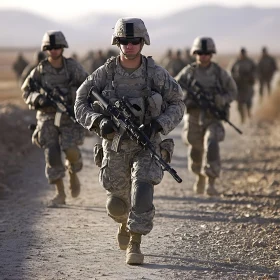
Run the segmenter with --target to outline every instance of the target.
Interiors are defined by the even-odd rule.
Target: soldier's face
[[[212,54],[210,53],[196,53],[196,58],[197,62],[203,65],[206,65],[210,63],[212,56]]]
[[[47,50],[47,53],[50,58],[54,60],[57,60],[62,56],[63,50],[62,48],[55,48]]]
[[[134,57],[141,51],[142,43],[142,39],[140,38],[134,38],[130,39],[124,38],[119,38],[119,44],[122,52],[125,56],[129,58],[130,57]]]

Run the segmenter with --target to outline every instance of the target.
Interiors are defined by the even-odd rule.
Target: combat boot
[[[126,223],[122,223],[124,224],[120,224],[118,230],[117,235],[117,239],[119,246],[119,247],[121,250],[125,250],[127,249],[130,238],[130,233],[127,229],[126,227]]]
[[[195,184],[194,184],[193,188],[195,193],[198,194],[203,194],[205,190],[205,176],[204,176],[200,174],[198,175],[197,175]]]
[[[70,184],[71,196],[74,198],[78,197],[80,193],[80,182],[78,177],[76,173],[73,173],[69,172],[70,178]]]
[[[141,238],[141,234],[130,232],[130,238],[127,250],[126,251],[126,263],[132,265],[139,265],[143,264],[144,260],[144,256],[141,252],[140,250]]]
[[[215,196],[219,195],[218,191],[215,188],[215,178],[211,177],[208,177],[208,181],[206,187],[206,191],[207,195],[211,196]]]
[[[56,186],[57,193],[55,197],[50,201],[50,207],[55,207],[60,205],[64,205],[65,204],[65,200],[66,196],[64,190],[64,186],[62,178],[59,179],[54,182],[54,183]]]

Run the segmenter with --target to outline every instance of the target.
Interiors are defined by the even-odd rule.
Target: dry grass
[[[256,111],[255,116],[258,121],[274,121],[279,120],[280,114],[280,109],[279,111],[280,105],[280,85],[279,82],[277,88],[273,91],[272,95],[268,97],[264,100],[263,106],[262,106]]]

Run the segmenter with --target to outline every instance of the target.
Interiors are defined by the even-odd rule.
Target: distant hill
[[[280,51],[278,36],[276,32],[280,27],[280,8],[261,9],[253,7],[230,8],[214,6],[203,6],[195,8],[183,10],[160,19],[142,18],[147,26],[151,39],[151,45],[148,50],[153,52],[169,48],[179,48],[184,49],[192,44],[194,38],[200,35],[205,35],[213,37],[216,43],[219,52],[236,52],[243,46],[247,48],[250,52],[259,52],[263,45],[268,46],[271,51],[276,52]],[[106,14],[102,15],[98,14],[90,14],[77,19],[74,21],[65,22],[53,21],[35,14],[17,10],[0,10],[0,25],[2,28],[0,35],[0,47],[34,47],[39,46],[43,35],[46,30],[55,29],[63,30],[72,51],[82,51],[100,48],[109,48],[111,37],[116,20],[122,15]]]

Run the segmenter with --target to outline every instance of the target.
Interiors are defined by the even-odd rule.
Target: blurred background
[[[238,55],[241,48],[245,47],[249,56],[257,62],[261,54],[262,47],[267,47],[268,51],[278,59],[279,53],[279,40],[276,32],[280,27],[280,1],[265,1],[261,0],[249,1],[228,0],[222,6],[222,1],[187,1],[183,0],[165,1],[141,1],[137,2],[125,1],[93,1],[81,0],[72,3],[68,2],[51,0],[46,3],[31,0],[23,1],[10,1],[2,0],[0,4],[0,23],[2,27],[0,35],[0,96],[2,100],[8,98],[19,97],[17,74],[13,65],[20,55],[28,63],[33,63],[35,52],[40,50],[40,46],[43,35],[47,30],[61,30],[64,34],[69,45],[69,49],[65,49],[65,57],[73,57],[83,64],[89,73],[94,70],[105,57],[110,56],[119,50],[110,44],[113,28],[118,18],[128,16],[139,17],[144,20],[151,39],[151,45],[144,47],[143,54],[153,56],[156,61],[166,67],[163,62],[168,52],[172,53],[171,58],[180,58],[186,61],[189,49],[195,37],[200,36],[209,36],[214,39],[217,49],[217,54],[214,59],[220,63],[226,69]]]
[[[0,24],[2,28],[0,35],[0,91],[1,113],[8,102],[27,109],[21,97],[22,72],[27,65],[34,64],[40,48],[42,37],[47,30],[61,30],[64,34],[69,45],[63,54],[67,57],[72,57],[79,61],[89,73],[90,73],[103,64],[106,58],[118,53],[118,47],[110,45],[113,28],[118,18],[127,16],[143,18],[151,39],[151,46],[144,45],[143,55],[152,55],[156,62],[163,66],[174,76],[188,63],[194,59],[188,53],[196,36],[208,36],[213,38],[216,44],[217,52],[213,59],[230,72],[231,65],[238,58],[241,48],[246,48],[248,57],[257,64],[261,57],[263,47],[267,48],[269,54],[274,57],[279,65],[280,53],[280,44],[277,32],[280,28],[280,4],[278,0],[263,0],[247,1],[241,0],[215,1],[183,0],[163,1],[143,1],[133,2],[124,0],[120,1],[91,1],[83,0],[72,2],[50,0],[46,3],[31,0],[21,1],[15,0],[11,1],[1,0],[0,5]],[[275,94],[270,96],[270,105],[260,107],[270,119],[278,115],[278,101],[280,94]],[[278,71],[274,76],[273,83],[274,91],[277,91],[278,81]],[[254,86],[258,90],[258,80]]]

